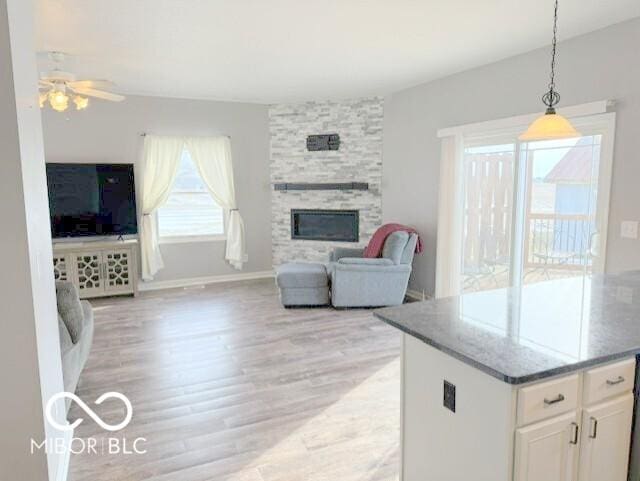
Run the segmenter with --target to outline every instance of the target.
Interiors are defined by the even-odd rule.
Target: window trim
[[[459,135],[463,136],[467,139],[478,134],[488,137],[492,132],[496,132],[500,135],[507,134],[511,132],[519,134],[522,132],[522,127],[526,127],[541,115],[540,111],[534,113],[467,124],[450,127],[442,128],[437,131],[437,137],[441,138]],[[592,116],[607,113],[612,106],[615,105],[615,101],[605,100],[602,100],[593,102],[558,108],[558,113],[571,119],[573,125],[578,117]]]

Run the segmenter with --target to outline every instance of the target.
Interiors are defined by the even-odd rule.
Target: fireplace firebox
[[[291,239],[330,241],[359,242],[359,212],[356,210],[327,210],[305,209],[291,209]]]

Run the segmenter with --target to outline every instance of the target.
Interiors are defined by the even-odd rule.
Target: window
[[[183,238],[187,239],[204,238],[224,235],[224,218],[223,209],[214,201],[202,179],[195,164],[185,148],[182,155],[174,183],[170,194],[166,202],[158,211],[158,226],[160,238],[166,240],[173,238]]]

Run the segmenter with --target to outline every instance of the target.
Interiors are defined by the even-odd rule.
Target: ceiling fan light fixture
[[[63,69],[63,64],[67,55],[61,52],[49,52],[49,58],[55,64],[52,70],[40,73],[38,87],[40,91],[39,104],[42,109],[48,102],[52,109],[59,112],[67,111],[71,100],[77,111],[88,109],[91,98],[115,102],[119,102],[125,99],[124,96],[111,91],[114,84],[106,80],[77,79],[76,75]]]
[[[89,104],[89,98],[78,95],[74,96],[73,101],[76,107],[76,110],[83,110],[87,108]]]
[[[69,97],[63,91],[59,90],[51,90],[48,97],[50,105],[52,109],[56,111],[61,112],[65,111],[68,107]]]
[[[556,113],[555,106],[560,102],[560,95],[555,89],[555,69],[557,38],[558,0],[555,0],[552,48],[549,89],[542,97],[542,101],[547,107],[545,114],[535,120],[518,139],[525,141],[561,139],[576,137],[582,136],[572,125],[568,119]]]

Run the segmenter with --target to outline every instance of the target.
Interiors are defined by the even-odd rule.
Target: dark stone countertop
[[[616,275],[598,275],[587,278],[580,277],[543,282],[522,287],[486,291],[380,309],[373,312],[379,319],[432,346],[509,384],[521,384],[640,354],[640,270]]]

